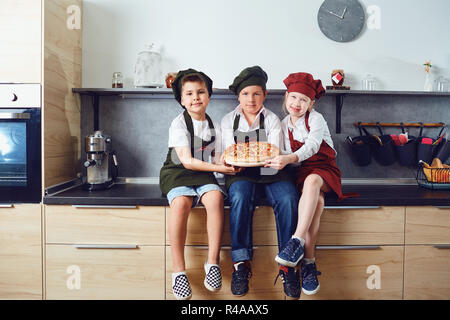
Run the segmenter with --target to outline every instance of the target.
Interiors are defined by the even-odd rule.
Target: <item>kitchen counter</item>
[[[376,185],[362,184],[356,185],[348,184],[343,186],[343,193],[355,192],[359,193],[361,197],[345,199],[339,203],[334,195],[327,195],[325,201],[325,206],[427,206],[450,206],[450,190],[430,190],[414,185]],[[153,206],[168,206],[167,199],[162,196],[158,184],[126,183],[114,184],[111,189],[91,192],[83,190],[80,185],[73,186],[54,193],[44,196],[44,204],[53,205],[96,205],[103,206],[107,205],[116,206],[138,205]],[[263,206],[270,205],[266,199],[262,199],[257,205]],[[230,204],[225,200],[225,206]]]

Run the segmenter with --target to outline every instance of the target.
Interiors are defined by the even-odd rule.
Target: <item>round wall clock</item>
[[[329,39],[340,42],[347,42],[352,40],[358,36],[364,27],[365,21],[365,13],[361,3],[357,0],[325,0],[318,11],[318,24],[320,29]]]

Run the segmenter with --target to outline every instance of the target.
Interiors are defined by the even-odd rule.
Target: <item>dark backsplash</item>
[[[360,131],[352,124],[357,121],[368,122],[420,122],[429,123],[450,121],[450,96],[394,95],[350,95],[345,97],[342,112],[342,130],[340,134],[335,134],[335,97],[326,95],[316,102],[316,110],[322,114],[327,121],[337,153],[337,162],[342,172],[342,178],[366,178],[370,179],[403,178],[415,178],[416,169],[404,167],[397,163],[389,166],[382,166],[373,160],[367,167],[359,167],[352,161],[349,148],[345,141],[346,136],[358,136]],[[113,146],[117,153],[121,177],[158,177],[160,169],[166,157],[168,145],[168,130],[172,120],[183,110],[174,99],[165,97],[159,98],[132,98],[110,97],[100,97],[99,117],[100,129],[112,136]],[[217,98],[213,95],[207,110],[208,114],[219,123],[223,116],[234,109],[239,104],[235,96],[222,96]],[[81,132],[82,160],[85,161],[84,146],[84,137],[93,131],[93,117],[92,98],[83,95],[82,100]],[[265,107],[276,113],[282,119],[284,115],[281,109],[282,97],[269,95],[265,103]],[[422,135],[437,138],[440,128],[424,128]],[[401,128],[383,128],[384,134],[401,133]],[[408,128],[410,135],[418,136],[419,128]],[[379,134],[377,128],[368,128],[369,133]]]

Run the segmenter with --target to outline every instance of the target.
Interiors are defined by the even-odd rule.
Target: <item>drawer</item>
[[[441,209],[434,207],[406,207],[406,219],[405,244],[450,244],[450,208]]]
[[[133,249],[78,249],[71,245],[46,245],[46,299],[153,299],[164,299],[164,246],[139,246]]]
[[[405,259],[404,298],[414,300],[418,299],[431,300],[450,300],[450,245],[441,248],[437,248],[433,246],[417,246],[405,245]]]
[[[253,220],[253,241],[254,245],[277,245],[277,239],[275,219],[272,207],[261,206],[255,209]],[[189,245],[207,245],[208,242],[206,224],[206,212],[205,208],[199,207],[191,210],[188,221],[186,244]],[[222,245],[229,246],[231,245],[230,234],[229,213],[229,209],[225,208],[224,229],[222,240]],[[170,208],[167,207],[166,212],[167,216],[166,231],[166,244],[170,245],[168,230],[168,224],[170,212]]]
[[[305,300],[336,299],[402,299],[403,283],[403,246],[380,246],[376,249],[366,249],[362,246],[357,249],[345,249],[348,247],[343,246],[341,247],[332,247],[332,249],[317,249],[316,256],[317,269],[323,273],[318,276],[320,286],[320,290],[317,294],[309,296],[305,294],[301,293],[301,299]],[[377,283],[381,284],[379,288],[375,287]]]
[[[328,208],[324,210],[321,219],[317,244],[320,245],[360,245],[383,244],[404,244],[404,207],[395,207],[363,208],[348,209],[348,207],[343,209],[335,208]]]
[[[282,282],[280,278],[275,287],[273,283],[278,272],[278,266],[274,259],[279,249],[275,246],[267,246],[255,247],[252,265],[252,276],[249,283],[249,292],[243,297],[235,297],[231,292],[231,278],[233,267],[229,248],[222,248],[220,256],[220,265],[222,272],[222,289],[217,292],[210,292],[205,288],[203,283],[205,275],[204,268],[204,264],[207,258],[207,247],[185,246],[186,270],[192,290],[192,300],[199,300],[238,299],[265,300],[283,300],[284,296]],[[172,282],[171,278],[172,268],[171,253],[170,246],[166,246],[166,299],[171,300],[175,299],[172,292]]]
[[[46,243],[73,244],[87,243],[96,244],[128,244],[153,245],[164,245],[165,241],[164,226],[164,217],[165,207],[159,207],[113,208],[78,208],[70,206],[61,206],[45,205],[46,227]]]
[[[42,299],[42,270],[41,227],[41,204],[23,204],[8,208],[0,208],[0,299]]]

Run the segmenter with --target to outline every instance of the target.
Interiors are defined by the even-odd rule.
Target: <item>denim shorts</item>
[[[188,186],[182,186],[171,189],[167,195],[169,206],[173,200],[177,197],[182,196],[190,196],[194,197],[192,207],[194,207],[199,204],[200,199],[204,193],[211,191],[217,190],[223,193],[224,197],[226,196],[224,192],[219,185],[215,184],[207,184],[196,187]]]

